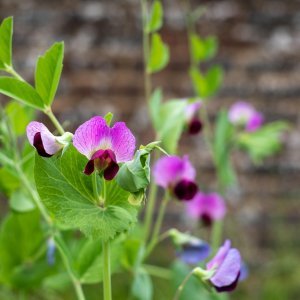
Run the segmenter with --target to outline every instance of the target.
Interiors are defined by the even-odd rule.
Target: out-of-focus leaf
[[[150,73],[155,73],[160,71],[168,64],[169,60],[169,49],[167,45],[163,42],[160,35],[156,33],[152,35],[151,44],[151,48],[150,55],[148,63],[147,70]]]
[[[204,99],[213,96],[219,89],[221,85],[223,78],[223,71],[221,67],[217,66],[214,66],[209,69],[205,75],[204,75],[196,68],[191,68],[189,73],[192,80],[193,85],[195,92],[200,98]]]
[[[44,55],[39,57],[37,63],[35,74],[35,86],[37,92],[41,97],[46,106],[50,107],[54,99],[60,79],[61,74],[63,66],[64,48],[64,42],[60,42],[55,44],[49,49],[48,49]]]
[[[45,108],[43,101],[39,95],[32,86],[25,82],[19,80],[15,78],[7,77],[0,77],[0,93],[1,93],[7,96],[23,103],[29,106],[37,109],[42,110]]]
[[[158,130],[159,126],[159,119],[160,109],[162,98],[162,93],[161,89],[155,89],[155,90],[151,96],[150,101],[150,110],[152,122],[155,129],[156,130]]]
[[[25,213],[10,213],[5,219],[2,224],[0,234],[0,276],[2,281],[8,283],[12,280],[16,280],[17,273],[19,273],[15,268],[21,268],[22,264],[26,262],[32,262],[36,252],[44,238],[40,222],[40,214],[37,210]]]
[[[208,60],[212,58],[216,55],[218,46],[217,39],[214,37],[210,36],[206,38],[202,38],[195,34],[192,34],[190,38],[192,56],[194,61],[198,63],[202,61]]]
[[[18,190],[14,192],[13,193],[10,198],[10,205],[11,209],[17,212],[27,212],[35,209],[35,206],[33,202],[28,195],[24,191]]]
[[[227,187],[231,186],[236,182],[236,178],[234,170],[231,164],[231,159],[230,154],[232,147],[232,141],[234,130],[233,125],[228,121],[227,111],[221,111],[218,115],[216,123],[215,135],[214,144],[214,157],[217,168],[217,172],[219,180],[223,187]]]
[[[108,126],[110,126],[111,122],[113,118],[113,114],[110,112],[108,112],[104,117],[105,120]]]
[[[135,276],[132,287],[132,296],[137,300],[150,300],[152,299],[153,291],[153,287],[151,278],[144,268],[139,268]]]
[[[82,283],[88,284],[100,282],[103,280],[103,264],[102,245],[102,241],[99,239],[94,240],[88,239],[83,245],[76,256],[75,261],[75,268],[77,271],[79,278]],[[110,244],[111,251],[110,255],[111,259],[111,272],[113,273],[119,270],[121,262],[120,260],[122,253],[122,247],[120,241],[116,240]]]
[[[13,25],[13,18],[11,17],[7,17],[9,18],[4,19],[1,24],[0,27],[0,69],[4,69],[7,67],[5,66],[11,67],[12,65],[12,45]]]
[[[9,169],[5,167],[1,167],[3,168],[0,168],[0,192],[3,192],[5,195],[10,196],[12,193],[13,192],[20,187],[20,182],[18,176],[15,174]]]
[[[151,11],[150,18],[147,25],[147,32],[152,33],[159,30],[162,26],[163,22],[163,8],[161,3],[159,0],[155,0],[152,5]]]
[[[239,147],[246,150],[249,154],[254,163],[260,163],[263,159],[268,157],[276,153],[281,150],[282,146],[281,136],[289,127],[287,123],[279,121],[265,125],[259,129],[254,132],[244,132],[238,136],[237,142]]]
[[[175,154],[180,136],[181,136],[186,121],[186,117],[185,110],[187,103],[186,101],[178,100],[173,100],[165,103],[161,105],[159,117],[159,122],[157,131],[158,135],[158,139],[162,141],[163,148],[170,154]]]
[[[11,125],[11,127],[15,135],[19,136],[24,134],[26,130],[26,128],[28,124],[32,119],[33,113],[32,109],[28,107],[24,107],[21,103],[11,101],[6,107],[5,110]]]

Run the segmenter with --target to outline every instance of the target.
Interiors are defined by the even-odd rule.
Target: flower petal
[[[51,156],[53,155],[60,150],[63,146],[63,145],[57,142],[55,137],[48,129],[43,123],[32,121],[34,122],[30,122],[26,129],[29,142],[31,145],[36,147],[38,151],[42,152],[44,151],[46,155],[40,155],[45,156]]]
[[[220,266],[218,267],[216,273],[209,279],[216,288],[227,288],[231,286],[238,278],[240,273],[241,267],[241,258],[240,254],[238,250],[233,248],[229,250],[224,260]]]
[[[239,124],[243,125],[246,124],[255,111],[254,107],[249,103],[243,101],[239,101],[235,103],[234,103],[229,110],[228,117],[231,123],[235,124]]]
[[[212,259],[211,261],[206,264],[208,270],[214,267],[218,267],[217,268],[222,264],[228,253],[230,249],[231,245],[231,244],[230,240],[226,240],[223,245],[223,246],[220,247],[217,253]]]
[[[84,155],[89,159],[90,159],[95,152],[100,149],[104,150],[111,148],[110,129],[107,125],[105,120],[101,116],[96,116],[87,121],[80,126],[78,128],[75,132],[73,139],[73,144],[78,151]]]
[[[209,255],[211,250],[209,244],[201,240],[197,240],[192,242],[182,245],[182,249],[177,254],[181,260],[187,264],[197,264],[202,261],[206,259]]]
[[[251,132],[255,131],[261,127],[263,123],[264,119],[263,115],[259,112],[255,112],[249,119],[246,125],[246,131]]]
[[[195,182],[188,180],[184,180],[186,179],[179,181],[174,188],[174,193],[178,199],[183,200],[189,200],[193,199],[197,192],[198,188]]]
[[[110,133],[111,135],[111,148],[114,153],[115,153],[118,164],[120,162],[124,162],[129,161],[133,158],[135,147],[135,138],[130,130],[129,130],[124,122],[117,122],[111,129]]]

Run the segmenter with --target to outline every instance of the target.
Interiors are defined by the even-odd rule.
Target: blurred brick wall
[[[300,165],[300,8],[300,0],[254,0],[250,1],[238,0],[210,1],[200,1],[207,4],[207,13],[198,24],[199,32],[204,35],[215,34],[220,40],[220,51],[216,61],[222,64],[226,72],[224,86],[209,108],[212,119],[220,106],[228,106],[237,99],[251,100],[265,115],[268,122],[282,118],[291,122],[292,129],[286,140],[286,145],[283,152],[260,167],[253,166],[245,155],[238,153],[234,159],[240,174],[240,190],[233,190],[229,195],[230,210],[235,211],[226,221],[232,238],[242,247],[247,260],[257,268],[277,259],[278,250],[288,247],[299,250],[300,240],[296,230],[299,225]],[[65,40],[66,52],[63,76],[54,109],[60,120],[70,120],[70,130],[91,116],[112,111],[117,119],[127,120],[139,138],[141,143],[146,143],[153,138],[143,97],[143,91],[140,7],[138,0],[115,1],[43,0],[0,0],[0,18],[13,14],[15,19],[14,53],[16,69],[31,81],[37,55],[41,54],[56,40]],[[154,85],[163,86],[166,98],[192,96],[192,90],[187,74],[189,61],[184,21],[178,0],[165,0],[166,23],[162,32],[164,40],[171,46],[171,62],[168,68],[154,77]],[[214,175],[210,160],[201,138],[192,139],[184,137],[182,151],[189,151],[200,172],[199,179],[213,187]],[[170,222],[177,222],[181,207],[175,206],[168,216]]]

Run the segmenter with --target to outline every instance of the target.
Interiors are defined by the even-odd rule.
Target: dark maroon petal
[[[240,275],[240,272],[239,272],[234,282],[233,282],[229,285],[220,287],[214,286],[218,293],[219,292],[229,292],[233,291],[236,287],[238,283]]]
[[[202,130],[203,126],[202,122],[197,118],[193,118],[188,125],[188,133],[192,135],[198,134]]]
[[[117,163],[113,162],[104,170],[104,178],[107,180],[111,180],[115,177],[119,170],[119,167]]]
[[[38,132],[34,135],[33,145],[36,149],[39,155],[45,157],[50,157],[53,155],[51,155],[46,152],[42,141],[41,134],[42,133]]]
[[[210,215],[206,214],[202,214],[201,219],[202,222],[204,226],[210,227],[211,226],[213,221]]]
[[[89,160],[85,167],[84,172],[84,174],[89,175],[91,175],[94,171],[94,160]]]
[[[174,189],[174,193],[178,199],[183,200],[191,200],[196,194],[198,190],[197,184],[192,181],[186,180],[180,180],[176,185]]]

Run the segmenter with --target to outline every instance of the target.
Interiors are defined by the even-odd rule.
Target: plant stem
[[[5,71],[13,76],[17,79],[21,81],[25,82],[25,81],[22,76],[15,71],[13,67],[9,66],[6,66]]]
[[[72,281],[77,297],[78,300],[85,300],[85,298],[82,287],[80,282],[76,277],[73,272],[70,261],[69,262],[69,257],[66,253],[65,249],[64,242],[59,234],[56,234],[55,238],[54,239],[56,246],[61,255],[63,262],[70,277]]]
[[[149,54],[150,54],[150,49],[149,34],[147,30],[148,13],[147,4],[147,0],[141,0],[142,13],[143,27],[143,47],[144,67],[144,78],[145,96],[147,104],[149,105],[150,98],[151,94],[151,75],[147,70]]]
[[[44,110],[44,113],[49,117],[53,124],[61,135],[63,135],[65,132],[63,128],[53,113],[51,108],[46,108],[48,109]]]
[[[98,175],[96,171],[92,174],[92,181],[94,196],[96,201],[98,202],[99,200],[99,195],[97,181],[97,177]]]
[[[169,202],[169,192],[165,192],[165,194],[161,204],[160,207],[157,219],[155,224],[153,233],[152,238],[147,249],[146,254],[149,252],[151,252],[157,243],[158,239],[159,239],[159,235],[163,220],[168,202]]]
[[[193,274],[193,269],[185,278],[181,284],[178,288],[174,297],[173,300],[179,300],[179,299],[184,288],[190,278]]]
[[[148,273],[152,276],[159,277],[157,278],[162,278],[168,280],[172,277],[172,272],[170,270],[160,267],[152,265],[148,265],[144,264],[143,266]]]
[[[104,300],[110,300],[112,299],[111,288],[111,280],[110,261],[110,242],[108,241],[104,242],[103,240],[103,284]]]

